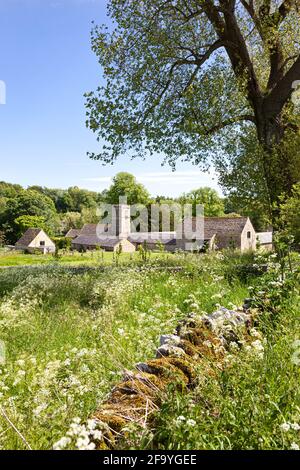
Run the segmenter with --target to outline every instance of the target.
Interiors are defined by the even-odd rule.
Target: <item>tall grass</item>
[[[141,449],[145,448],[181,450],[186,449],[224,449],[228,450],[275,449],[300,449],[300,316],[299,312],[300,298],[300,282],[299,257],[296,258],[294,272],[287,274],[284,280],[278,280],[278,263],[270,262],[268,272],[249,286],[254,306],[259,306],[261,313],[257,327],[251,332],[258,337],[259,348],[255,351],[246,346],[237,351],[233,350],[226,355],[225,368],[210,362],[210,374],[199,374],[197,386],[189,395],[183,395],[171,389],[167,391],[162,407],[155,420],[152,428],[138,432],[133,428],[130,435],[122,445],[128,448]],[[231,272],[232,263],[236,262],[232,260],[225,270]]]
[[[138,259],[105,269],[75,270],[58,265],[0,270],[0,339],[6,347],[6,359],[0,374],[0,397],[2,413],[0,417],[0,448],[5,449],[51,449],[53,445],[68,429],[73,418],[83,421],[96,409],[126,368],[133,368],[135,363],[153,356],[161,334],[173,331],[179,319],[192,312],[210,312],[219,304],[229,307],[241,303],[247,292],[246,285],[237,279],[229,281],[224,275],[227,264],[219,255],[195,256],[174,255],[154,258],[145,265]]]

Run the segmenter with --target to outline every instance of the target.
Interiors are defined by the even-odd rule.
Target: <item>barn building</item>
[[[38,250],[44,254],[51,253],[55,252],[55,244],[43,230],[38,228],[29,228],[15,244],[15,249],[22,250],[27,251],[25,252],[33,253]]]
[[[205,247],[211,250],[216,249],[233,248],[241,250],[243,252],[256,249],[256,232],[249,218],[247,217],[204,217],[203,222],[202,233],[197,232],[197,219],[195,217],[183,220],[182,226],[181,237],[177,236],[177,247],[183,250],[189,251],[194,250],[201,249]]]
[[[164,232],[137,232],[131,231],[130,206],[123,204],[114,206],[111,224],[86,224],[75,238],[72,238],[72,248],[79,250],[93,249],[100,247],[107,251],[116,251],[121,245],[124,252],[131,252],[146,244],[149,250],[164,250],[173,252],[177,250],[194,251],[205,249],[212,250],[216,249],[233,248],[238,249],[242,252],[250,250],[256,250],[257,240],[269,250],[272,245],[272,232],[256,233],[249,217],[207,217],[200,219],[193,217],[184,219],[178,226],[176,231]],[[201,231],[199,227],[199,220],[202,224]]]
[[[270,230],[269,232],[260,232],[256,233],[256,234],[258,245],[262,250],[267,251],[272,251],[273,249],[273,234]]]
[[[106,223],[104,224],[85,224],[79,233],[77,237],[73,238],[71,244],[72,248],[81,251],[97,249],[97,247],[107,251],[111,251],[115,252],[119,250],[129,253],[134,252],[136,248],[134,244],[129,240],[130,228],[130,207],[123,204],[114,206],[115,210],[113,219],[111,224]]]

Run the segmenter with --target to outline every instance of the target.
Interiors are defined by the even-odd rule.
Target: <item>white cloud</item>
[[[111,182],[113,177],[108,176],[106,177],[97,177],[85,178],[82,180],[91,182],[108,183],[106,182],[110,183]]]
[[[183,184],[194,181],[195,182],[199,182],[200,179],[214,179],[218,177],[215,172],[204,173],[199,171],[176,171],[174,172],[150,172],[138,174],[135,174],[136,179],[141,182],[151,182],[155,183],[164,182],[169,182]],[[104,183],[111,182],[113,177],[114,176],[105,176],[101,177],[97,177],[85,178],[85,181]]]
[[[166,171],[148,172],[135,174],[137,181],[145,185],[151,194],[163,194],[173,196],[201,187],[206,186],[215,188],[221,194],[221,190],[218,184],[218,175],[213,171],[204,173],[199,170],[192,170],[190,171]],[[104,176],[84,178],[84,181],[103,189],[109,187],[112,182],[113,176]]]

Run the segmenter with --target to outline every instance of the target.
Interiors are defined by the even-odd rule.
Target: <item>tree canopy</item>
[[[21,237],[22,235],[27,229],[32,228],[40,228],[44,230],[46,230],[50,227],[48,227],[44,217],[43,216],[31,215],[23,215],[18,217],[14,220],[14,224],[18,227],[18,231],[16,233],[17,237]]]
[[[295,244],[299,247],[300,245],[300,192],[300,183],[293,186],[293,188],[291,197],[286,200],[282,202],[281,209],[281,228],[288,234],[294,237]]]
[[[18,236],[20,228],[19,221],[20,216],[35,216],[42,217],[44,221],[44,225],[50,233],[55,233],[59,228],[59,221],[53,201],[48,197],[34,190],[24,190],[19,193],[14,198],[8,199],[4,212],[2,214],[3,224],[7,229],[7,236],[10,242],[15,242]]]
[[[111,33],[106,27],[96,26],[92,33],[92,47],[103,69],[106,82],[95,91],[86,94],[87,124],[97,135],[97,139],[103,143],[100,153],[89,156],[110,163],[126,152],[141,156],[163,153],[167,161],[174,165],[177,158],[192,160],[206,168],[211,160],[218,161],[240,153],[240,137],[250,131],[262,150],[259,154],[269,203],[276,201],[282,192],[291,193],[292,187],[300,178],[300,159],[299,140],[295,153],[288,151],[287,142],[298,138],[300,121],[295,93],[300,79],[300,12],[298,0],[143,0],[109,0],[108,11],[116,26]]]
[[[107,203],[112,204],[119,204],[120,198],[126,196],[127,200],[127,204],[133,205],[134,204],[143,204],[145,205],[149,203],[150,196],[148,192],[144,186],[136,181],[136,178],[132,174],[125,172],[120,172],[113,178],[113,182],[112,184],[106,193],[105,199]]]
[[[179,202],[183,204],[192,204],[193,208],[193,215],[196,216],[196,205],[204,205],[204,215],[210,217],[216,217],[224,215],[224,204],[222,198],[218,195],[217,191],[211,188],[207,187],[203,187],[189,192],[184,194],[179,198]]]
[[[99,202],[103,199],[102,194],[100,193],[79,188],[77,186],[71,187],[65,190],[61,189],[56,189],[38,186],[32,186],[27,189],[36,191],[48,197],[53,201],[58,212],[78,212],[82,210],[82,208],[95,208]]]

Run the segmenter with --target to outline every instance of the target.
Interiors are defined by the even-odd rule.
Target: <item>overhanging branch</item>
[[[210,135],[222,129],[231,125],[236,124],[240,122],[249,121],[255,124],[257,122],[256,121],[254,116],[249,114],[246,114],[239,116],[229,119],[217,124],[209,129],[205,130],[205,135]]]
[[[178,59],[172,64],[168,73],[168,78],[154,102],[152,106],[151,106],[143,113],[143,117],[142,122],[145,122],[147,118],[152,111],[158,106],[171,85],[174,72],[176,68],[185,65],[189,65],[196,66],[183,90],[179,93],[181,97],[193,82],[197,75],[197,73],[203,64],[210,58],[214,51],[224,46],[224,42],[218,39],[215,43],[211,44],[207,51],[203,54],[195,57],[191,60],[186,58]]]
[[[300,79],[300,54],[297,59],[288,71],[284,76],[277,84],[273,89],[269,95],[265,99],[265,107],[267,114],[277,116],[281,111],[283,107],[290,97],[293,91],[293,83]]]

